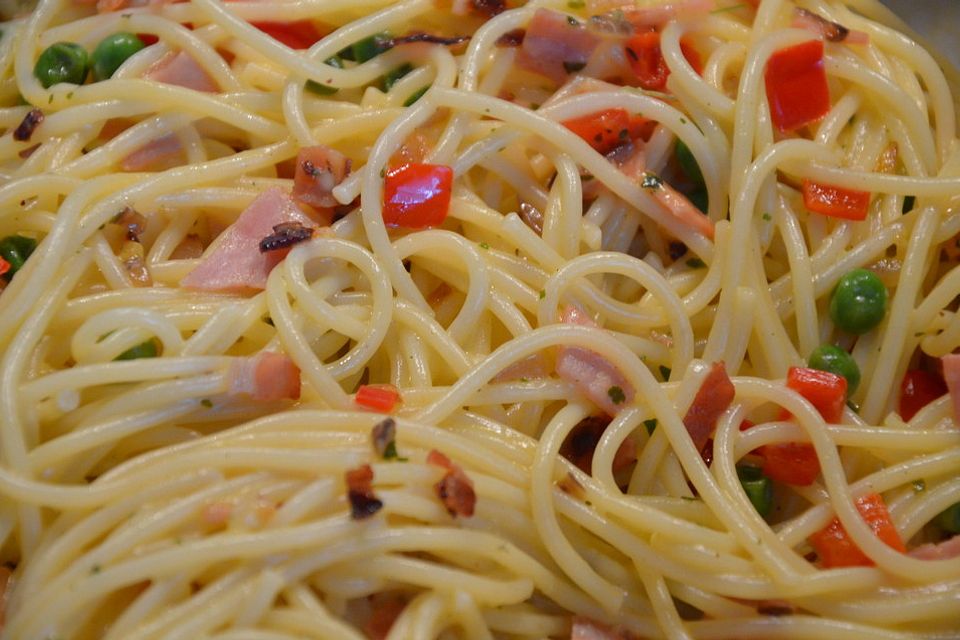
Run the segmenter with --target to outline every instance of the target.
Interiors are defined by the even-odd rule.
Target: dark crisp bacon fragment
[[[374,448],[382,458],[391,445],[395,446],[396,428],[395,420],[391,418],[386,418],[375,425],[372,430],[371,435]]]
[[[505,0],[471,0],[471,6],[474,12],[489,18],[491,18],[506,10],[506,5]]]
[[[448,471],[435,486],[436,493],[452,517],[457,516],[469,517],[473,515],[476,501],[476,495],[474,491],[472,482],[458,465],[451,462],[447,456],[436,450],[431,450],[427,458],[427,463],[444,468]]]
[[[575,425],[561,447],[560,454],[587,474],[591,472],[594,452],[604,432],[611,421],[610,417],[603,415],[598,415],[585,418]],[[613,471],[616,472],[632,464],[636,459],[636,444],[632,438],[628,437],[619,447],[614,457],[613,466]]]
[[[438,44],[449,46],[453,46],[461,44],[470,40],[470,36],[459,36],[447,37],[430,34],[423,32],[414,32],[405,36],[390,39],[388,43],[391,48],[401,44],[423,42],[423,43]]]
[[[784,600],[761,600],[756,603],[757,612],[761,615],[777,617],[788,615],[792,615],[796,612],[796,608],[788,602]]]
[[[684,418],[684,424],[694,444],[698,451],[702,450],[713,431],[720,416],[731,404],[735,396],[735,388],[726,372],[724,362],[718,362],[713,364],[704,380]]]
[[[14,131],[12,135],[15,141],[23,142],[28,141],[37,127],[44,121],[44,114],[40,109],[34,108],[26,114],[24,118]]]
[[[141,235],[145,229],[147,220],[144,216],[131,207],[127,206],[120,213],[116,215],[112,222],[120,226],[125,230],[126,238],[131,241],[138,242]]]
[[[527,30],[520,28],[517,29],[514,29],[503,34],[496,42],[496,46],[501,47],[517,47],[522,45]]]
[[[376,513],[383,507],[383,503],[374,495],[372,487],[373,471],[369,464],[365,464],[357,468],[347,471],[345,476],[348,490],[348,497],[351,507],[351,516],[355,521],[370,517]]]
[[[273,226],[273,233],[262,239],[259,244],[259,249],[261,253],[289,248],[294,245],[307,240],[311,238],[313,234],[313,228],[305,226],[298,222],[285,222]]]

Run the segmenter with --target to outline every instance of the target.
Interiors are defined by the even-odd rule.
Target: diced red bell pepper
[[[640,87],[650,90],[660,91],[665,87],[669,72],[660,48],[660,33],[653,31],[648,31],[634,34],[626,41],[625,48],[627,59]]]
[[[289,22],[259,21],[250,23],[256,28],[289,47],[296,50],[308,49],[325,35],[320,32],[311,20],[298,20]]]
[[[772,119],[775,126],[782,132],[790,131],[820,119],[830,110],[830,98],[823,58],[823,41],[811,40],[776,51],[769,59],[765,71],[765,86]]]
[[[410,163],[389,171],[386,175],[384,189],[383,216],[384,222],[390,226],[417,229],[436,226],[443,222],[448,212],[452,191],[453,171],[449,166],[420,163]]]
[[[656,122],[637,115],[631,115],[623,108],[613,108],[562,121],[564,126],[583,139],[601,154],[605,154],[625,143],[637,138],[649,139]]]
[[[829,423],[837,423],[841,421],[846,400],[847,382],[844,377],[825,371],[800,367],[791,367],[788,372],[787,379],[787,387],[799,393],[817,409],[825,421]]]
[[[381,413],[391,413],[400,400],[400,395],[397,389],[393,385],[387,384],[377,384],[373,385],[361,385],[356,392],[354,400],[357,405]]]
[[[824,568],[860,566],[873,566],[873,562],[858,548],[849,536],[838,519],[834,519],[828,526],[810,537],[810,542],[816,551]],[[906,552],[905,546],[891,519],[885,503],[880,495],[873,493],[855,499],[855,505],[859,513],[879,539],[892,548],[902,553]]]
[[[0,258],[0,277],[8,272],[9,272],[12,266],[9,262],[2,258]]]
[[[736,389],[726,372],[724,363],[720,361],[713,364],[684,417],[684,424],[696,448],[701,451],[715,429],[717,421],[732,403],[736,393]]]
[[[149,46],[158,42],[160,38],[154,34],[148,33],[136,33],[137,38],[141,40],[145,46]]]
[[[900,394],[898,411],[905,422],[911,420],[917,412],[935,400],[947,393],[947,388],[942,378],[933,372],[922,370],[911,370],[906,372],[900,388]]]
[[[804,205],[809,211],[827,216],[858,221],[866,219],[871,199],[871,192],[852,190],[830,185],[822,184],[805,179],[802,183],[802,189]]]
[[[702,76],[703,72],[703,65],[702,58],[699,53],[690,40],[686,37],[682,37],[680,40],[680,48],[683,55],[686,60],[697,74],[698,75]]]
[[[774,481],[786,484],[800,486],[808,486],[814,482],[820,473],[820,466],[815,450],[811,444],[807,443],[788,442],[766,445],[760,448],[760,453],[763,458],[763,473]]]

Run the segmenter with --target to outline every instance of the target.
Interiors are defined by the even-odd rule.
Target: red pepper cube
[[[830,111],[830,98],[823,58],[823,41],[812,40],[776,51],[769,59],[765,71],[766,91],[771,114],[774,123],[781,132],[790,131],[820,119]]]
[[[787,442],[767,445],[761,448],[760,452],[763,457],[763,473],[772,480],[785,484],[799,486],[810,486],[820,474],[819,460],[812,445],[808,443]]]
[[[448,212],[452,191],[453,171],[449,166],[420,163],[410,163],[391,170],[386,175],[384,188],[383,219],[388,226],[418,229],[436,226],[444,221]]]
[[[662,55],[660,44],[660,33],[653,31],[649,31],[632,35],[625,44],[625,51],[627,59],[640,87],[645,89],[658,91],[664,89],[670,72]]]
[[[947,388],[943,379],[936,374],[926,370],[911,370],[906,372],[900,387],[900,393],[898,411],[903,421],[910,421],[916,413],[935,400],[947,393]]]
[[[627,111],[621,108],[614,108],[563,121],[563,125],[585,141],[601,154],[606,154],[617,147],[630,141],[631,131],[635,130],[639,133],[643,126],[642,122],[633,123]]]
[[[838,519],[834,519],[828,526],[810,537],[810,542],[816,551],[824,568],[860,566],[871,566],[875,564],[860,550],[849,536]],[[905,546],[891,519],[882,497],[877,494],[869,494],[856,499],[855,504],[857,510],[876,536],[890,547],[902,553],[906,551]]]
[[[324,34],[320,32],[311,20],[298,20],[289,22],[260,21],[251,23],[256,28],[292,49],[299,50],[307,49],[322,38]]]
[[[804,205],[809,211],[827,216],[857,221],[864,220],[868,213],[871,197],[871,192],[846,189],[841,187],[817,183],[804,178],[802,185],[802,190]]]
[[[815,407],[827,423],[837,423],[841,421],[846,400],[847,382],[844,377],[825,371],[800,367],[791,367],[788,372],[787,379],[787,387],[799,393]]]
[[[358,389],[355,395],[354,402],[361,407],[381,413],[391,413],[400,399],[400,395],[397,389],[393,385],[387,384],[376,384],[374,385],[361,385]]]

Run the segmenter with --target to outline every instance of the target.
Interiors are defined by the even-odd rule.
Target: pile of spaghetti
[[[4,639],[574,638],[957,638],[960,627],[960,354],[960,165],[954,77],[877,0],[280,0],[46,0],[8,16],[0,43],[0,549]]]

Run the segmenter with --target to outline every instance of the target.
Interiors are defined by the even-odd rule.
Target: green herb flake
[[[569,0],[567,3],[567,7],[570,9],[583,9],[586,5],[585,0]]]
[[[211,408],[213,407],[213,403],[209,398],[205,398],[200,401],[201,405],[206,408]]]
[[[686,261],[686,265],[694,269],[701,269],[706,267],[706,264],[699,258],[691,258]]]
[[[653,418],[652,419],[644,420],[643,424],[647,431],[648,435],[652,436],[656,428],[658,423],[657,419]]]
[[[610,387],[607,391],[607,393],[613,403],[618,405],[623,403],[626,399],[623,389],[620,387],[615,385]]]
[[[480,248],[483,249],[487,250],[490,249],[490,245],[486,242],[481,242],[479,245]]]
[[[662,187],[662,179],[654,173],[645,172],[642,177],[641,186],[642,188],[652,190],[658,189]]]
[[[102,566],[98,564],[94,564],[90,569],[90,573],[93,575],[99,574],[102,570]]]
[[[762,219],[765,221],[771,221],[772,219],[772,217],[770,213],[766,213],[766,212],[762,214]]]
[[[913,490],[916,492],[923,492],[926,488],[926,484],[924,479],[917,479],[912,484]]]
[[[539,292],[539,299],[543,300],[546,296],[546,294],[545,290],[541,289]]]
[[[581,24],[575,17],[571,16],[567,16],[567,21],[570,26],[577,27],[581,26]]]
[[[670,368],[662,365],[659,366],[659,371],[663,380],[666,381],[668,380],[672,372]]]

